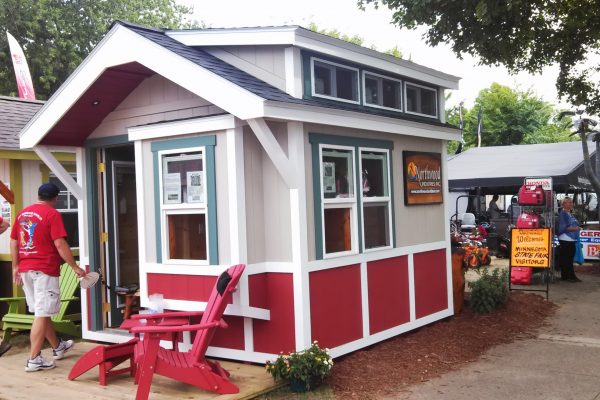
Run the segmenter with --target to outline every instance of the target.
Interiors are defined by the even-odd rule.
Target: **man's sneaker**
[[[28,372],[32,372],[42,370],[46,370],[51,369],[55,367],[54,362],[45,360],[40,353],[33,359],[28,360],[26,364],[25,371]]]
[[[73,340],[69,340],[65,341],[61,339],[60,338],[59,346],[58,344],[57,348],[53,349],[53,357],[55,360],[59,360],[63,358],[65,354],[66,353],[71,350],[74,346],[74,344]]]

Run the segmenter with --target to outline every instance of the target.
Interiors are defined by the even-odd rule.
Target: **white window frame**
[[[76,204],[77,200],[67,187],[66,190],[61,190],[59,194],[64,193],[67,195],[67,201],[69,208],[65,209],[56,209],[59,213],[64,214],[68,213],[71,214],[78,214],[79,210],[77,205],[73,209],[71,203],[71,195],[75,199]],[[48,177],[50,181],[50,178],[60,179],[50,170]],[[75,181],[78,178],[76,172],[68,172]],[[78,246],[70,248],[74,249],[78,249],[80,247]],[[78,223],[78,232],[80,228]]]
[[[438,89],[430,87],[410,82],[404,82],[404,96],[405,112],[408,114],[418,115],[430,118],[438,119]],[[428,90],[434,92],[435,96],[434,107],[435,105],[435,115],[426,114],[418,112],[408,110],[407,91],[408,86],[419,88],[422,90]],[[420,109],[420,104],[421,96],[419,90],[418,95],[417,103]]]
[[[360,73],[359,69],[349,66],[314,57],[310,57],[311,90],[311,95],[314,97],[324,98],[353,104],[361,104],[360,81]],[[331,75],[331,83],[332,93],[337,93],[337,82],[335,74],[335,67],[337,67],[349,70],[356,72],[356,94],[357,100],[350,100],[334,96],[325,95],[316,93],[315,86],[315,61],[320,63],[329,65],[334,67],[330,70],[334,72]]]
[[[186,265],[210,265],[209,229],[207,199],[206,160],[206,153],[205,146],[194,147],[173,149],[159,151],[157,154],[158,159],[159,189],[160,198],[159,201],[160,212],[161,246],[163,257],[163,264]],[[203,184],[203,202],[199,203],[184,203],[182,198],[182,203],[176,204],[165,204],[164,201],[163,157],[171,155],[179,155],[192,152],[201,153]],[[171,258],[168,245],[169,239],[167,226],[169,215],[181,215],[184,214],[205,214],[205,224],[206,256],[206,260],[197,260],[177,259]]]
[[[387,246],[376,247],[369,249],[366,248],[365,236],[364,209],[360,212],[361,218],[363,252],[365,253],[389,249],[393,248],[393,238],[392,233],[393,229],[392,220],[393,213],[392,194],[392,187],[390,165],[390,160],[391,154],[389,149],[363,147],[359,147],[359,166],[361,174],[360,175],[360,185],[361,207],[364,207],[365,204],[376,203],[387,203],[388,209],[388,233],[387,231],[389,245]],[[371,197],[367,196],[363,196],[362,185],[363,187],[362,166],[362,158],[363,152],[373,152],[386,154],[387,180],[387,184],[388,192],[387,196]]]
[[[358,228],[357,223],[358,219],[357,210],[357,199],[356,174],[357,169],[355,163],[356,158],[355,147],[347,146],[323,144],[319,144],[319,171],[321,210],[321,227],[322,237],[323,259],[335,258],[359,253],[358,242]],[[323,190],[323,149],[343,150],[351,152],[351,159],[353,167],[352,176],[348,176],[348,181],[351,181],[354,193],[354,197],[340,198],[325,198],[325,194]],[[351,249],[348,251],[344,251],[332,253],[327,253],[326,248],[325,209],[334,209],[336,208],[349,208],[351,221],[350,225],[351,233]]]
[[[393,111],[398,112],[402,112],[404,103],[403,92],[403,81],[398,79],[368,71],[362,71],[362,82],[363,104],[364,106]],[[398,91],[398,96],[400,103],[400,107],[398,108],[388,107],[381,105],[369,103],[366,102],[366,76],[369,75],[379,78],[378,83],[378,92],[380,95],[383,103],[383,89],[382,80],[384,79],[397,82],[399,85]]]

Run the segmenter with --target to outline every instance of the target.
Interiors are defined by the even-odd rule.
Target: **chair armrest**
[[[166,318],[178,318],[185,317],[202,316],[204,311],[182,311],[180,312],[171,312],[151,314],[137,314],[131,315],[130,319],[136,320],[143,319],[150,320]]]
[[[216,327],[227,328],[227,323],[221,319],[220,321],[210,322],[211,323],[189,325],[175,326],[164,326],[158,325],[144,326],[140,326],[131,328],[130,332],[135,333],[170,333],[192,331],[214,328]]]
[[[9,303],[19,301],[24,301],[27,299],[24,297],[7,297],[5,298],[0,298],[0,301],[9,302]]]
[[[61,298],[61,302],[65,302],[70,301],[80,300],[80,298],[78,297],[72,297],[68,298]]]

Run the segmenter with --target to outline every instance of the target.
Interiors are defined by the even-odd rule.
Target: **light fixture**
[[[97,99],[96,99],[92,101],[91,105],[94,107],[99,105],[100,103],[101,102]]]

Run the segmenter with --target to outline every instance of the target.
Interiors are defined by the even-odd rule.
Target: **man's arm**
[[[73,256],[68,243],[65,238],[59,238],[54,241],[55,246],[59,254],[63,259],[75,272],[80,278],[86,275],[84,270],[78,266]]]
[[[17,285],[22,285],[22,281],[19,273],[18,272],[19,261],[18,259],[19,255],[18,250],[18,244],[17,240],[11,239],[10,242],[10,250],[12,262],[12,270],[13,282]]]

